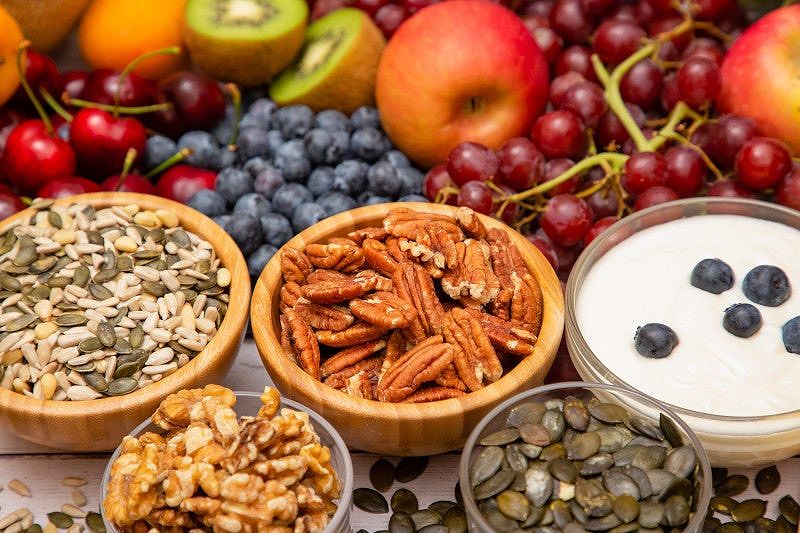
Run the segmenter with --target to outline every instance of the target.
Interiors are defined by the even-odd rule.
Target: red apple
[[[487,1],[455,0],[435,4],[421,10],[401,25],[384,50],[377,73],[376,98],[384,128],[394,143],[421,166],[429,167],[446,159],[452,148],[464,141],[473,141],[497,150],[509,138],[527,135],[533,122],[543,109],[548,95],[548,68],[545,58],[521,20],[511,10]]]
[[[722,111],[751,117],[756,122],[759,132],[763,135],[775,137],[787,143],[795,154],[800,154],[800,86],[796,85],[800,73],[800,60],[796,55],[797,43],[800,38],[800,5],[791,5],[771,12],[756,22],[735,40],[725,57],[722,67],[722,88],[718,103]]]

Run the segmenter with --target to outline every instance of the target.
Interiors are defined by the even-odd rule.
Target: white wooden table
[[[20,440],[8,434],[0,434],[0,486],[5,486],[13,478],[19,479],[28,485],[32,493],[32,498],[21,497],[6,488],[0,492],[0,517],[18,508],[27,507],[35,513],[37,523],[46,523],[46,513],[59,509],[62,504],[71,502],[70,489],[61,485],[61,480],[68,476],[85,477],[89,482],[82,490],[88,499],[87,510],[97,510],[100,491],[100,480],[109,456],[101,454],[84,455],[76,454],[61,454]],[[459,454],[452,453],[432,457],[425,473],[418,479],[408,484],[395,484],[385,495],[388,501],[392,493],[402,485],[416,493],[422,508],[437,500],[454,500],[454,487],[458,477]],[[259,359],[253,341],[247,340],[244,344],[232,369],[223,384],[235,390],[260,391],[269,380]],[[777,500],[783,495],[789,493],[800,497],[800,458],[793,458],[778,465],[782,476],[782,486],[771,495],[768,516],[775,517],[777,513]],[[372,515],[354,508],[351,524],[354,531],[363,528],[370,532],[387,528],[389,515]],[[355,474],[355,487],[371,486],[367,472],[378,456],[359,452],[352,454]],[[752,480],[757,470],[742,470]],[[752,488],[748,490],[747,497],[760,497]]]

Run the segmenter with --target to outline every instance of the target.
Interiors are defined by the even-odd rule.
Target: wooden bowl
[[[124,396],[85,401],[56,401],[35,399],[0,387],[0,426],[24,439],[53,448],[74,451],[101,451],[114,449],[123,437],[155,411],[162,400],[168,395],[182,389],[193,388],[220,381],[227,374],[243,338],[247,320],[246,310],[250,296],[250,279],[245,261],[234,241],[219,226],[202,214],[182,204],[156,196],[133,193],[108,193],[83,194],[57,200],[56,205],[83,203],[99,208],[135,203],[147,210],[167,209],[177,214],[182,226],[206,240],[212,245],[224,267],[230,270],[232,276],[229,309],[217,332],[205,348],[183,367],[159,381]],[[32,215],[32,210],[28,209],[0,221],[0,233],[22,219]]]
[[[270,376],[284,395],[306,405],[329,420],[351,447],[379,454],[399,456],[430,455],[461,448],[474,427],[495,405],[519,392],[541,385],[554,359],[562,336],[564,320],[564,300],[559,280],[545,257],[526,239],[497,220],[484,216],[479,216],[487,228],[504,228],[520,251],[528,267],[541,286],[544,302],[542,327],[533,354],[520,361],[515,368],[496,382],[480,390],[457,398],[421,404],[386,403],[353,397],[325,385],[303,372],[283,350],[280,344],[279,304],[282,279],[278,252],[258,278],[251,305],[252,329],[261,358]],[[356,228],[382,225],[382,220],[391,209],[402,206],[419,211],[453,215],[455,207],[424,203],[390,203],[359,208],[336,215],[318,223],[291,239],[284,247],[304,248],[307,244],[325,242],[328,238],[345,235]]]

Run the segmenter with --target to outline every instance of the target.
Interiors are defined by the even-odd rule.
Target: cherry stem
[[[188,148],[184,148],[174,154],[144,175],[148,178],[151,178],[157,175],[178,163],[184,160],[194,152]]]
[[[167,110],[172,109],[172,104],[168,102],[158,104],[154,104],[146,106],[129,106],[131,107],[104,104],[73,98],[66,92],[62,94],[62,100],[66,104],[76,107],[98,109],[110,112],[116,117],[121,113],[125,114],[136,115]]]
[[[119,192],[124,184],[125,179],[126,179],[137,156],[137,150],[133,148],[129,148],[126,154],[122,169],[120,173],[119,178],[116,185],[114,189],[115,192]]]
[[[20,201],[24,204],[28,206],[31,206],[33,203],[33,199],[29,197],[25,196],[20,196]]]
[[[121,72],[117,80],[117,87],[114,96],[114,106],[118,108],[121,95],[121,93],[124,81],[135,68],[144,60],[157,55],[177,55],[181,53],[181,48],[178,46],[172,46],[145,53],[135,58],[127,64]],[[114,113],[115,118],[118,113]]]
[[[228,148],[231,152],[235,150],[239,134],[239,123],[242,117],[241,92],[238,87],[238,86],[232,83],[227,83],[225,87],[231,99],[235,113],[233,127],[228,142]]]
[[[23,68],[22,60],[26,50],[30,47],[31,43],[29,40],[23,40],[18,47],[16,55],[16,65],[21,84],[25,92],[45,126],[46,130],[51,137],[55,136],[55,132],[51,121],[27,80]]]
[[[49,106],[61,117],[68,122],[72,123],[73,117],[64,107],[60,105],[54,97],[45,88],[41,88],[40,90],[42,97]]]

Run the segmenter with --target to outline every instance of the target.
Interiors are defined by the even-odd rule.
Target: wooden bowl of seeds
[[[534,336],[512,338],[518,329],[505,329],[514,318],[500,321],[485,316],[498,291],[487,293],[473,285],[468,296],[485,302],[470,309],[460,307],[467,297],[453,299],[460,282],[448,286],[448,274],[431,273],[427,283],[431,287],[422,298],[401,292],[402,279],[394,277],[401,271],[417,272],[422,278],[424,265],[410,261],[395,269],[375,267],[374,262],[360,261],[382,273],[376,281],[385,287],[348,301],[340,300],[321,311],[331,317],[353,314],[327,332],[311,325],[318,347],[316,367],[308,362],[305,351],[298,355],[300,337],[293,334],[291,340],[281,334],[287,317],[294,321],[308,303],[300,299],[292,306],[285,258],[296,257],[294,250],[312,250],[334,238],[359,239],[362,247],[382,238],[392,247],[391,238],[382,229],[389,213],[409,213],[405,209],[434,219],[430,226],[442,225],[461,235],[451,222],[458,212],[453,206],[422,203],[398,203],[370,206],[348,211],[321,221],[290,240],[267,265],[256,285],[251,305],[252,329],[263,363],[274,382],[285,396],[305,404],[329,420],[351,447],[385,455],[406,456],[434,454],[461,448],[474,426],[496,404],[517,393],[541,384],[555,357],[562,333],[564,313],[561,285],[548,261],[521,235],[495,219],[470,212],[461,214],[477,217],[484,230],[463,229],[465,247],[471,240],[482,244],[483,265],[471,268],[444,267],[458,279],[482,269],[486,287],[495,286],[487,269],[492,264],[485,247],[500,230],[506,247],[518,250],[514,273],[505,284],[515,287],[513,293],[529,279],[541,296],[518,309],[523,315],[529,307],[538,309]],[[384,310],[387,318],[395,316],[403,301],[413,303],[415,317],[425,323],[375,334],[369,320],[377,321],[383,310],[369,308],[376,298],[397,302]],[[345,287],[376,273],[339,265],[335,267],[316,267],[303,282],[302,291],[318,284],[312,278],[326,275],[341,281],[343,272],[351,276]],[[481,330],[480,352],[468,353],[471,334],[450,319]],[[483,380],[465,387],[459,379],[464,368],[477,368],[476,362],[485,370],[478,372]],[[502,371],[489,378],[489,352],[502,362]],[[399,334],[405,337],[391,358],[389,354]],[[345,338],[351,333],[369,332],[356,342]],[[353,356],[357,361],[342,369],[338,362]],[[526,355],[510,353],[527,342]],[[502,335],[508,335],[509,343],[500,347]],[[353,234],[366,231],[375,239]],[[427,307],[441,305],[436,315]],[[481,325],[476,325],[471,316],[480,317]],[[358,248],[342,239],[345,247]],[[413,222],[425,228],[426,221]],[[416,292],[426,290],[418,283]],[[367,306],[360,313],[357,304]],[[446,366],[452,354],[452,366]]]
[[[57,449],[76,451],[113,450],[122,437],[154,411],[167,394],[219,381],[227,374],[245,333],[250,286],[246,263],[234,241],[207,217],[189,207],[161,197],[132,193],[92,193],[56,200],[36,200],[31,207],[0,222],[0,426],[26,440]]]

